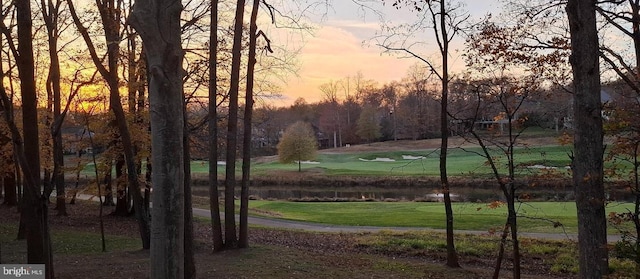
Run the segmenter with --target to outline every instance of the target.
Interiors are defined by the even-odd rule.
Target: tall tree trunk
[[[576,196],[576,203],[578,214],[579,278],[601,278],[608,273],[608,259],[606,234],[605,199],[603,183],[603,132],[601,110],[599,55],[599,46],[596,19],[596,0],[569,0],[566,7],[571,36],[571,53],[570,61],[573,71],[574,95],[574,156],[572,162],[573,179]]]
[[[40,187],[41,183],[40,176],[39,143],[37,106],[37,95],[35,86],[34,65],[34,61],[32,43],[32,31],[31,8],[30,1],[19,1],[15,3],[17,11],[18,33],[18,49],[19,55],[16,59],[20,80],[20,88],[22,96],[23,129],[24,135],[24,154],[27,159],[27,164],[23,171],[30,173],[29,177],[25,177],[25,181],[31,182],[25,188],[25,193],[23,205],[23,216],[27,224],[28,263],[45,263],[44,249],[42,240],[44,237],[42,234],[43,230],[40,221],[43,217],[42,207],[40,197]]]
[[[238,112],[238,101],[240,78],[240,70],[242,43],[243,23],[245,0],[238,0],[236,8],[234,34],[234,39],[232,51],[232,63],[229,96],[229,110],[227,136],[226,168],[225,179],[225,247],[232,248],[237,245],[235,214],[235,192],[236,180],[235,176],[236,162],[237,136]]]
[[[252,124],[253,102],[254,72],[256,60],[257,23],[256,24],[260,1],[254,0],[250,19],[249,44],[249,52],[247,72],[247,79],[244,116],[243,155],[242,174],[241,197],[240,215],[239,248],[248,248],[248,211],[249,195],[250,177],[251,155]]]
[[[192,194],[191,187],[190,147],[189,138],[190,130],[187,117],[187,102],[183,98],[184,104],[183,108],[184,128],[183,140],[184,166],[184,278],[196,278],[196,269],[194,255],[193,226]]]
[[[220,251],[224,247],[220,214],[218,183],[218,171],[217,167],[218,139],[217,112],[217,62],[218,38],[217,34],[218,22],[218,0],[213,0],[211,4],[211,17],[209,63],[209,101],[208,105],[209,109],[208,120],[209,142],[210,153],[209,154],[209,191],[212,233],[213,251]]]
[[[47,91],[53,98],[53,122],[51,126],[51,133],[53,149],[53,158],[54,166],[52,176],[52,180],[56,190],[56,208],[59,216],[67,216],[66,208],[63,147],[62,138],[60,129],[63,119],[61,104],[61,88],[60,65],[58,53],[58,38],[59,34],[58,30],[58,19],[61,1],[48,1],[40,0],[42,13],[47,31],[50,62],[47,83]]]
[[[25,191],[22,203],[21,219],[24,217],[27,243],[27,262],[32,263],[43,263],[46,267],[46,278],[54,278],[53,263],[47,216],[47,203],[42,197],[40,186],[39,137],[38,131],[37,98],[34,70],[34,62],[32,42],[32,30],[31,7],[30,1],[15,1],[17,18],[17,34],[18,44],[16,58],[20,79],[20,86],[22,97],[22,104],[24,143],[20,138],[20,134],[12,121],[12,137],[15,143],[17,155],[25,177]],[[1,90],[4,107],[10,107],[10,102],[3,86]],[[11,120],[7,114],[6,121]]]
[[[447,267],[460,267],[454,241],[454,222],[451,198],[447,172],[447,159],[449,131],[448,110],[448,87],[449,83],[448,64],[448,57],[449,39],[447,35],[446,24],[446,20],[445,1],[440,1],[440,24],[442,31],[441,37],[442,37],[441,55],[442,59],[442,72],[441,81],[442,85],[441,100],[441,113],[440,117],[441,123],[441,129],[440,172],[440,177],[444,200],[446,220]]]
[[[129,19],[132,26],[140,33],[146,53],[149,77],[149,95],[151,118],[152,150],[152,163],[154,167],[152,175],[152,182],[154,189],[152,215],[151,278],[184,278],[185,273],[184,260],[184,182],[185,177],[184,169],[183,136],[184,116],[183,105],[184,99],[182,79],[184,72],[182,65],[183,52],[181,44],[181,32],[180,17],[182,6],[180,0],[137,0]]]

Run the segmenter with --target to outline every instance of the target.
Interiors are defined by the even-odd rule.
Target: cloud
[[[316,102],[322,100],[322,92],[318,89],[321,84],[345,78],[361,72],[366,79],[373,79],[380,83],[384,83],[403,78],[408,68],[416,61],[411,59],[399,59],[382,53],[382,50],[374,46],[363,46],[362,39],[344,28],[330,25],[325,25],[314,33],[313,37],[309,39],[298,56],[301,66],[299,73],[299,78],[293,78],[286,87],[284,94],[287,98],[281,105],[291,104],[296,99],[301,97],[310,102]],[[363,25],[369,29],[368,25]]]

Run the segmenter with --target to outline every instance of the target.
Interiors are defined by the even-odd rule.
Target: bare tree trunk
[[[441,101],[441,139],[440,162],[440,175],[441,183],[444,199],[446,219],[447,266],[456,268],[460,267],[454,241],[454,220],[447,171],[447,159],[449,131],[448,110],[448,87],[449,83],[448,64],[448,57],[449,39],[447,35],[446,24],[446,19],[445,0],[440,1],[440,24],[442,32],[441,56],[442,58],[442,75],[441,80],[442,84]]]
[[[31,6],[30,1],[19,1],[15,3],[17,12],[18,32],[18,47],[19,55],[16,59],[20,80],[20,87],[22,95],[23,128],[24,136],[24,154],[27,160],[23,171],[30,174],[25,180],[30,182],[25,189],[25,196],[23,206],[23,216],[27,224],[28,263],[44,263],[46,257],[44,250],[42,239],[45,237],[42,234],[43,230],[40,221],[43,217],[43,208],[40,198],[40,182],[39,140],[37,109],[37,95],[35,86],[34,65],[34,61],[32,43],[32,33]]]
[[[504,257],[504,253],[508,234],[509,230],[509,224],[508,222],[504,225],[503,230],[501,236],[498,255],[496,259],[496,264],[494,268],[493,278],[498,279],[501,269],[502,264]]]
[[[208,122],[209,134],[209,146],[210,150],[209,157],[209,191],[212,233],[213,251],[220,251],[224,247],[220,214],[218,184],[217,155],[218,149],[217,104],[217,46],[218,38],[217,34],[218,20],[218,0],[213,0],[211,4],[211,19],[210,40],[209,63],[209,107]]]
[[[88,136],[90,141],[90,145],[93,151],[91,156],[94,166],[96,185],[98,190],[99,204],[99,218],[101,238],[101,244],[102,252],[106,252],[106,244],[104,226],[103,211],[106,201],[104,203],[102,200],[102,195],[99,171],[97,167],[98,166],[95,153],[96,147],[91,134],[91,131],[88,131]],[[112,183],[110,178],[111,174],[111,169],[109,166],[106,177],[110,177],[108,183]],[[88,118],[85,118],[86,121],[85,124],[87,128],[89,127]]]
[[[249,47],[249,52],[247,74],[246,96],[245,100],[244,123],[243,150],[242,181],[241,192],[240,220],[239,239],[239,248],[248,248],[248,210],[249,196],[250,176],[251,154],[252,123],[253,105],[254,72],[256,61],[256,45],[258,33],[256,20],[259,8],[260,1],[254,0],[251,13],[249,37],[250,38]]]
[[[574,98],[574,156],[572,162],[572,169],[578,215],[578,231],[579,261],[580,267],[579,278],[601,278],[608,273],[608,258],[606,233],[605,200],[603,182],[603,132],[601,110],[599,55],[599,48],[598,35],[596,24],[596,0],[569,0],[566,9],[570,27],[572,52],[570,62],[573,70]]]
[[[52,180],[55,186],[56,192],[56,208],[59,216],[67,216],[66,210],[64,170],[63,144],[60,129],[64,116],[62,113],[61,103],[60,72],[60,65],[58,53],[58,39],[59,35],[58,28],[58,20],[61,1],[48,1],[40,0],[42,13],[47,31],[50,62],[47,83],[47,91],[53,98],[53,123],[51,123],[51,131],[53,150],[53,156],[54,166],[52,176]]]
[[[242,43],[243,23],[245,0],[238,0],[236,8],[234,34],[234,41],[232,51],[233,54],[229,94],[229,110],[227,136],[226,168],[225,181],[225,247],[232,248],[237,245],[235,214],[235,192],[236,180],[235,176],[236,160],[238,112],[238,100],[240,77],[240,70]]]
[[[181,44],[181,34],[180,15],[183,8],[179,0],[137,0],[129,19],[132,26],[140,33],[146,53],[149,77],[149,95],[151,118],[152,148],[152,163],[154,167],[152,182],[154,189],[152,215],[151,278],[185,278],[184,248],[184,218],[184,185],[185,181],[183,143],[184,110],[183,105],[184,99],[182,78],[184,74],[182,67],[183,50]]]
[[[183,152],[184,154],[184,278],[196,278],[196,269],[194,255],[193,226],[192,192],[191,189],[190,147],[189,138],[190,130],[187,117],[187,102],[183,99],[184,104],[183,108],[184,116]]]
[[[17,128],[9,114],[5,114],[5,118],[9,125],[16,150],[16,154],[25,176],[25,194],[21,203],[21,223],[24,219],[26,232],[27,246],[27,262],[32,263],[44,263],[46,269],[45,274],[47,278],[54,278],[53,260],[48,223],[47,205],[40,190],[40,173],[37,104],[37,98],[34,71],[34,63],[32,41],[32,30],[31,7],[30,1],[15,1],[16,12],[18,45],[15,55],[21,82],[23,121],[23,129],[25,141],[23,141]],[[10,107],[11,103],[3,87],[0,87],[0,96],[5,107]],[[4,78],[2,70],[0,72],[0,81]]]
[[[521,265],[519,245],[518,239],[517,220],[516,212],[515,207],[515,202],[514,191],[510,191],[512,192],[509,198],[510,200],[508,203],[508,221],[510,225],[512,242],[513,248],[513,279],[520,279],[521,275]]]

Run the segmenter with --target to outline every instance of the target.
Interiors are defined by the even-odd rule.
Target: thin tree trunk
[[[53,149],[53,158],[54,166],[52,176],[52,180],[56,190],[56,208],[59,216],[67,216],[66,211],[64,169],[63,144],[60,127],[64,117],[61,106],[61,88],[60,65],[58,53],[58,19],[61,1],[55,2],[40,0],[42,13],[45,23],[47,29],[49,54],[50,59],[49,72],[47,83],[47,92],[52,95],[53,107],[53,123],[51,123],[51,133]]]
[[[218,38],[217,34],[218,20],[218,0],[213,0],[211,4],[211,19],[210,40],[209,63],[209,101],[208,105],[209,109],[208,119],[209,143],[210,152],[209,155],[209,192],[211,219],[213,251],[219,251],[224,247],[219,203],[217,158],[218,146],[217,107],[217,46]]]
[[[190,131],[187,116],[187,102],[183,100],[184,104],[183,108],[184,126],[183,143],[184,163],[184,278],[196,278],[196,269],[194,255],[193,226],[192,192],[191,187],[190,147],[189,138]]]
[[[99,171],[97,167],[98,166],[95,153],[96,147],[93,140],[90,130],[88,134],[89,138],[91,147],[94,152],[92,152],[92,160],[95,167],[94,167],[96,183],[98,191],[99,203],[99,218],[101,238],[101,244],[102,252],[106,252],[106,244],[104,227],[103,212],[103,207],[105,206],[106,200],[103,204]],[[107,176],[110,177],[111,168],[108,168],[108,172]],[[86,126],[89,126],[87,120]],[[109,183],[111,183],[110,180],[109,178]]]
[[[236,162],[237,135],[238,113],[238,99],[240,79],[240,70],[242,43],[243,23],[245,0],[238,0],[236,8],[235,20],[232,64],[229,94],[229,110],[227,136],[226,168],[225,179],[225,247],[232,248],[237,245],[235,214],[235,192],[236,180],[235,176]]]
[[[521,264],[519,247],[517,225],[517,219],[515,207],[514,191],[513,189],[510,197],[510,201],[508,203],[508,221],[510,225],[512,242],[513,248],[513,279],[520,279],[521,275]]]
[[[571,36],[571,46],[572,52],[570,60],[573,71],[574,97],[573,103],[574,117],[574,156],[572,162],[573,179],[576,196],[576,203],[578,216],[579,278],[601,278],[608,273],[608,257],[606,231],[605,201],[603,181],[603,132],[601,112],[599,53],[599,46],[596,19],[596,0],[569,0],[566,7]]]
[[[253,102],[254,72],[256,60],[257,23],[256,24],[260,1],[254,0],[250,19],[249,44],[249,52],[247,72],[247,79],[245,103],[244,120],[243,153],[242,175],[241,198],[240,215],[239,248],[248,248],[248,210],[249,196],[250,176],[251,154],[252,124]]]
[[[494,273],[492,278],[494,279],[498,279],[501,269],[502,264],[504,257],[504,253],[506,244],[506,240],[508,235],[509,229],[509,224],[507,221],[505,225],[504,225],[502,233],[500,242],[498,255],[496,259],[496,264],[494,268]]]
[[[442,30],[442,47],[441,51],[442,61],[442,74],[441,113],[440,117],[441,123],[441,139],[440,162],[440,177],[444,200],[446,220],[447,266],[456,268],[460,267],[454,241],[454,220],[447,171],[447,159],[449,131],[448,110],[448,86],[449,82],[448,65],[448,55],[449,39],[447,35],[445,17],[446,13],[445,8],[445,1],[440,1],[440,23]]]

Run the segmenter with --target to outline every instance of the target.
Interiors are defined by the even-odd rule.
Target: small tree
[[[362,139],[368,143],[370,143],[380,138],[381,136],[381,128],[379,120],[376,116],[376,109],[371,106],[365,106],[362,111],[357,121],[357,129],[356,134]]]
[[[317,151],[318,145],[316,138],[310,125],[306,122],[298,121],[288,127],[282,137],[277,147],[278,149],[279,161],[283,163],[288,163],[298,160],[298,171],[301,171],[301,161],[314,159]]]

